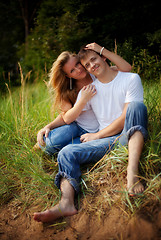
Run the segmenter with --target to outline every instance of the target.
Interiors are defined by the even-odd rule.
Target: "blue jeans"
[[[128,144],[128,141],[133,134],[137,131],[141,132],[145,141],[148,135],[147,128],[147,110],[144,104],[140,102],[131,102],[128,106],[124,127],[123,131],[119,134],[109,137],[91,141],[79,144],[70,144],[66,146],[59,152],[57,160],[59,167],[59,171],[55,178],[55,183],[58,188],[60,188],[60,182],[61,178],[66,178],[77,192],[79,191],[79,187],[81,174],[80,166],[84,164],[92,163],[96,163],[98,161],[116,145],[119,144],[124,145]]]
[[[80,136],[85,133],[87,133],[87,131],[86,131],[79,126],[78,125],[76,122],[74,122],[68,125],[64,125],[60,127],[54,129],[49,132],[49,134],[47,138],[44,136],[44,141],[46,145],[45,147],[40,146],[42,150],[46,152],[47,154],[52,155],[57,153],[64,147],[69,144],[80,144]]]

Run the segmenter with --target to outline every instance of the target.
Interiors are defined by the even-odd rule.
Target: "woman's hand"
[[[83,87],[81,91],[81,98],[87,103],[96,93],[96,89],[94,85],[90,84],[88,85]]]
[[[50,128],[49,127],[45,127],[39,131],[37,135],[37,141],[41,146],[45,146],[45,143],[43,139],[44,134],[46,138],[48,137],[50,130]]]
[[[70,124],[72,122],[76,120],[81,113],[83,109],[89,100],[96,94],[96,90],[94,85],[90,84],[91,85],[84,86],[81,91],[80,98],[78,101],[73,107],[63,114],[62,113],[62,117],[64,121],[66,124]]]
[[[96,52],[100,54],[100,52],[102,48],[101,46],[94,42],[94,43],[87,44],[85,48],[88,49],[94,50]]]

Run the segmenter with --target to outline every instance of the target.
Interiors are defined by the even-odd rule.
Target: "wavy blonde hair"
[[[49,88],[50,86],[53,90],[54,94],[54,110],[62,111],[61,110],[63,102],[63,101],[70,102],[72,105],[73,106],[76,100],[77,95],[78,93],[76,88],[76,84],[74,79],[72,79],[72,89],[70,89],[70,78],[67,77],[65,72],[63,70],[64,65],[67,63],[71,56],[72,57],[76,57],[77,59],[77,55],[67,51],[64,51],[59,55],[57,59],[53,64],[49,74]]]

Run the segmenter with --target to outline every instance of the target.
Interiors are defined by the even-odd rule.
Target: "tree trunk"
[[[27,53],[28,47],[28,40],[27,40],[29,33],[29,23],[28,8],[28,0],[19,0],[20,5],[22,14],[22,17],[24,21],[25,29],[25,50]]]

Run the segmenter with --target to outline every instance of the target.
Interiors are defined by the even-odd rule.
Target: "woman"
[[[75,111],[76,115],[74,115],[73,122],[76,118],[76,121],[71,123],[71,117],[68,121],[68,111],[72,109],[76,100],[77,94],[83,87],[88,85],[92,83],[95,79],[93,75],[88,73],[80,63],[77,55],[68,52],[64,52],[59,55],[57,59],[53,64],[52,68],[50,72],[50,78],[49,85],[54,89],[55,99],[55,107],[61,111],[61,114],[52,122],[39,131],[37,138],[38,145],[47,153],[51,155],[58,152],[60,150],[65,146],[71,143],[80,143],[80,136],[85,133],[90,132],[96,132],[98,129],[98,124],[93,112],[83,112],[79,115],[76,107]],[[121,71],[131,71],[131,65],[119,56],[109,51],[106,51],[106,55],[103,57],[108,59],[116,65],[113,69]],[[95,89],[89,88],[84,88],[85,94],[81,97],[87,100],[83,102],[85,103],[89,100],[87,96],[90,98],[96,93]],[[96,51],[101,55],[102,47],[95,43],[87,45],[89,49],[92,49]]]

